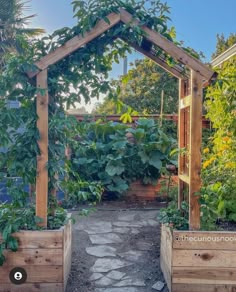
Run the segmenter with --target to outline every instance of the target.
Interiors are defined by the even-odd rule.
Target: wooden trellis
[[[130,43],[125,39],[128,43],[138,51],[150,58],[160,66],[179,79],[180,84],[179,113],[179,148],[186,148],[186,153],[179,156],[179,207],[186,195],[190,208],[190,215],[189,219],[190,225],[190,229],[195,230],[199,229],[200,225],[200,216],[198,198],[195,194],[199,191],[201,182],[200,179],[201,159],[202,113],[202,96],[203,84],[209,82],[215,74],[212,70],[155,31],[145,26],[141,27],[146,34],[145,37],[148,41],[162,49],[182,64],[191,70],[191,77],[187,76],[181,66],[169,67],[164,60],[157,56],[150,49],[148,51],[134,43]],[[111,13],[107,17],[110,23],[100,20],[93,29],[82,36],[80,35],[73,38],[57,49],[39,60],[36,64],[38,71],[33,73],[28,74],[31,78],[36,76],[38,87],[45,90],[39,92],[37,98],[37,107],[38,121],[37,126],[41,137],[39,143],[41,154],[37,160],[36,201],[36,215],[44,219],[44,224],[45,228],[47,224],[48,184],[48,173],[47,169],[48,155],[48,101],[47,78],[47,70],[50,66],[63,59],[119,23],[130,24],[134,26],[139,25],[139,20],[133,18],[133,16],[122,8],[119,13]]]

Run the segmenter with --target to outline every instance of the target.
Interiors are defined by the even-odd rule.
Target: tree
[[[228,49],[233,45],[236,43],[236,33],[231,33],[228,38],[225,38],[224,34],[217,34],[217,39],[216,50],[212,55],[212,59],[216,58],[217,56],[221,54]]]
[[[39,28],[31,28],[27,27],[29,23],[30,19],[32,19],[35,15],[24,16],[25,11],[29,8],[26,4],[26,2],[21,0],[0,0],[0,67],[2,67],[4,63],[4,53],[11,51],[17,52],[21,52],[23,48],[20,39],[23,37],[30,38],[38,35],[44,32],[44,30]]]
[[[115,86],[120,88],[118,96],[121,101],[141,113],[145,113],[149,114],[160,113],[161,107],[161,99],[162,91],[164,91],[164,107],[163,109],[164,113],[177,113],[178,97],[178,80],[162,69],[152,61],[146,58],[141,60],[136,60],[131,70],[129,70],[128,74],[113,82]],[[102,105],[98,106],[96,113],[109,113],[111,114],[115,112],[115,104],[107,97]]]

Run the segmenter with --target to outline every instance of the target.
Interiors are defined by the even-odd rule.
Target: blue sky
[[[165,0],[171,8],[171,14],[172,24],[176,27],[177,33],[177,38],[180,40],[184,40],[186,46],[189,46],[199,51],[203,51],[209,61],[211,55],[214,50],[216,42],[216,33],[223,33],[227,36],[232,32],[236,32],[236,19],[235,15],[236,7],[236,0],[169,0]],[[49,33],[64,26],[73,26],[75,19],[73,19],[73,13],[70,0],[31,0],[32,12],[37,14],[37,16],[34,20],[34,25],[44,27]]]
[[[206,57],[206,61],[210,61],[211,55],[215,51],[216,41],[216,33],[224,33],[226,37],[231,33],[236,33],[236,19],[235,15],[236,7],[236,0],[165,0],[171,8],[171,12],[170,16],[172,20],[171,25],[175,26],[177,33],[177,39],[184,41],[185,45],[193,48],[198,51],[202,51]],[[75,23],[75,19],[73,19],[73,13],[71,4],[71,0],[31,0],[32,12],[37,14],[37,17],[33,21],[32,25],[42,27],[49,33],[53,32],[55,30],[65,26],[72,27]],[[122,65],[115,65],[113,70],[112,77],[115,77],[122,74]],[[130,62],[142,55],[136,54],[129,57],[128,61]]]

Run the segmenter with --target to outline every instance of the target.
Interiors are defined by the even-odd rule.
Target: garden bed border
[[[18,238],[19,247],[17,251],[13,252],[9,250],[5,250],[6,261],[0,269],[0,292],[64,292],[66,289],[67,281],[69,276],[71,265],[72,237],[72,224],[70,219],[66,225],[57,230],[27,231],[21,231],[14,234],[14,237]],[[10,271],[16,267],[21,267],[25,269],[27,274],[27,280],[25,284],[19,285],[12,284],[9,278]]]
[[[236,291],[236,232],[218,231],[186,231],[172,230],[167,226],[163,224],[161,231],[161,243],[160,258],[161,268],[170,292],[216,292],[231,292]]]

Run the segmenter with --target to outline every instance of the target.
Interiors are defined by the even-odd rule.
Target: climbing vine
[[[179,46],[183,45],[175,40],[175,32],[173,28],[168,29],[167,24],[169,17],[169,7],[159,1],[151,1],[148,8],[142,0],[137,1],[131,0],[125,1],[91,0],[88,1],[73,1],[74,14],[78,21],[77,25],[72,28],[63,28],[44,38],[31,40],[21,39],[21,46],[24,50],[23,54],[9,53],[5,56],[6,63],[0,74],[0,147],[5,147],[5,151],[0,153],[0,164],[2,181],[5,177],[17,176],[21,177],[24,185],[35,184],[36,170],[36,157],[40,154],[37,142],[40,136],[36,126],[37,121],[36,106],[37,91],[42,90],[37,88],[35,79],[30,79],[26,73],[33,72],[37,69],[34,63],[64,44],[70,39],[79,34],[83,35],[92,28],[101,18],[108,23],[107,14],[114,12],[119,12],[120,7],[125,9],[141,22],[135,26],[129,24],[118,24],[75,52],[49,67],[48,74],[49,114],[49,160],[48,164],[49,178],[49,218],[55,214],[50,210],[55,210],[57,203],[52,194],[54,189],[62,188],[61,181],[64,181],[70,171],[64,165],[64,152],[65,148],[75,136],[77,124],[75,119],[66,115],[65,110],[84,99],[87,103],[93,98],[97,98],[105,93],[111,98],[117,99],[116,91],[109,82],[108,75],[112,68],[112,63],[117,61],[131,51],[129,45],[117,37],[125,37],[143,46],[150,46],[145,37],[141,26],[145,24]],[[0,248],[0,257],[3,261],[3,249],[9,245],[8,239],[12,240],[10,234],[23,227],[21,223],[15,228],[9,228],[6,232],[5,242]],[[171,65],[175,64],[174,60],[159,48],[155,47],[156,55],[162,54]],[[19,109],[9,108],[8,102],[18,100],[21,105]],[[10,193],[14,196],[16,188],[9,188]],[[4,231],[4,223],[0,227],[0,234]],[[99,187],[92,192],[102,192]],[[4,209],[10,208],[3,205]],[[66,182],[62,185],[66,188]],[[19,204],[19,197],[16,203]],[[19,216],[23,216],[20,211]],[[61,225],[65,222],[61,220]]]

